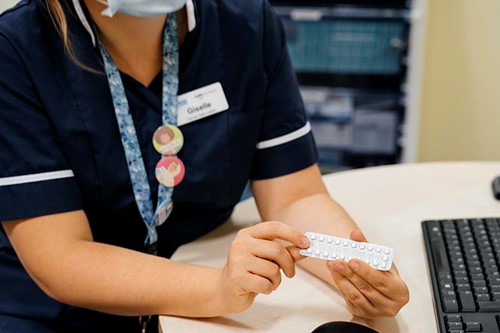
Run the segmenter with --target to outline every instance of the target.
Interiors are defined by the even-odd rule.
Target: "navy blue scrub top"
[[[106,77],[83,69],[66,55],[62,42],[43,7],[44,0],[23,0],[20,4],[0,16],[0,222],[84,209],[95,241],[143,251],[146,229],[136,205]],[[247,181],[272,178],[298,171],[314,164],[318,157],[287,52],[282,26],[266,0],[197,0],[196,5],[197,28],[188,34],[180,54],[180,94],[217,82],[222,84],[230,107],[228,111],[182,126],[186,144],[179,155],[186,165],[186,179],[174,190],[174,210],[168,221],[159,228],[159,255],[169,257],[181,245],[197,238],[224,222],[238,202]],[[83,327],[82,331],[95,332],[107,321],[123,332],[138,332],[137,319],[106,315],[61,304],[45,295],[28,277],[1,227],[0,237],[0,332],[5,318],[10,316],[60,327],[62,331],[76,331],[76,326]],[[148,88],[122,73],[155,204],[158,186],[154,176],[154,167],[160,157],[151,144],[152,135],[161,122],[161,72]],[[61,0],[65,6],[73,49],[78,59],[87,66],[104,72],[99,53],[92,43],[91,37],[75,14],[70,0]]]

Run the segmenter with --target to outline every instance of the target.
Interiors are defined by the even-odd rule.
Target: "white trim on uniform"
[[[256,148],[259,149],[265,149],[277,146],[293,141],[302,137],[306,135],[310,132],[311,132],[311,126],[309,122],[307,122],[306,125],[299,129],[295,131],[279,137],[261,142],[257,144]]]
[[[72,0],[78,17],[84,27],[90,35],[93,43],[94,47],[96,47],[96,37],[85,15],[81,6],[80,0]],[[196,28],[197,22],[196,23],[195,8],[192,0],[187,0],[186,3],[187,14],[188,28],[189,32],[193,31]]]
[[[73,2],[77,15],[80,20],[82,24],[90,35],[92,40],[93,46],[96,47],[96,39],[88,21],[84,13],[79,0],[73,0]]]
[[[187,14],[188,24],[188,28],[189,32],[191,32],[196,28],[197,22],[196,23],[195,8],[193,2],[193,0],[187,0],[186,4]]]
[[[61,179],[74,177],[74,174],[72,170],[64,170],[60,171],[50,172],[19,176],[9,177],[4,178],[0,178],[0,186],[5,186],[18,185],[44,181]]]

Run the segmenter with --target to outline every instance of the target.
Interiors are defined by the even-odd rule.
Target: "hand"
[[[394,317],[404,305],[408,303],[409,299],[409,292],[407,287],[401,278],[394,264],[389,271],[379,271],[373,268],[363,261],[358,259],[352,259],[347,264],[344,260],[328,261],[327,266],[333,278],[344,297],[349,311],[354,315],[366,318],[387,317]],[[361,242],[368,242],[360,230],[354,230],[349,237],[353,240]]]
[[[223,308],[229,313],[245,311],[252,303],[257,294],[269,294],[278,288],[281,282],[281,269],[288,278],[295,276],[295,262],[304,258],[299,253],[299,248],[309,248],[309,240],[299,231],[283,223],[277,222],[264,222],[238,232],[231,245],[227,261],[221,272],[219,280],[219,294],[223,303]],[[287,247],[274,240],[282,240],[293,244]]]

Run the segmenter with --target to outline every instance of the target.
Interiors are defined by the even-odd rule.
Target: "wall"
[[[15,5],[19,0],[1,0],[0,3],[0,12],[3,12],[4,10],[9,8]]]
[[[418,157],[418,161],[457,160],[500,160],[500,37],[500,0],[429,0],[428,6],[423,75]]]

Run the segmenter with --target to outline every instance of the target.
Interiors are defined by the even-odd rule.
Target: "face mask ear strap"
[[[186,2],[186,6],[188,22],[188,28],[189,32],[192,32],[196,27],[196,21],[195,10],[193,2],[193,0],[187,0]]]
[[[84,27],[90,35],[92,40],[93,46],[96,47],[97,43],[96,44],[96,39],[94,35],[94,33],[84,13],[79,0],[73,0],[73,4],[77,15],[81,22]]]

